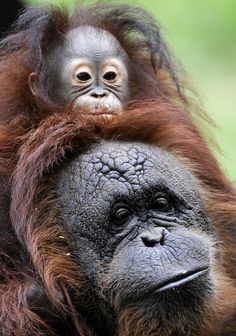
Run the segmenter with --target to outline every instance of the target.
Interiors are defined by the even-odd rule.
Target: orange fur
[[[0,310],[1,314],[0,329],[3,336],[55,335],[52,325],[34,312],[33,298],[39,291],[42,302],[46,302],[56,323],[69,321],[75,334],[83,336],[95,335],[77,311],[75,301],[79,302],[80,284],[77,266],[69,255],[70,247],[62,228],[53,189],[53,177],[70,155],[84,151],[93,142],[102,138],[123,141],[137,141],[154,144],[174,154],[195,176],[210,218],[219,236],[221,247],[221,264],[217,266],[215,272],[219,287],[217,296],[209,309],[203,329],[196,336],[219,336],[228,328],[228,335],[233,335],[234,330],[233,321],[236,311],[235,283],[236,275],[236,243],[232,233],[235,227],[236,209],[236,194],[230,183],[222,172],[195,124],[194,119],[189,112],[191,106],[172,70],[163,60],[160,53],[155,61],[148,54],[145,45],[140,54],[136,52],[137,41],[129,41],[121,27],[109,18],[109,4],[93,6],[87,11],[82,9],[70,20],[57,10],[52,16],[61,35],[67,29],[80,24],[92,24],[107,29],[117,37],[135,64],[133,71],[137,82],[132,83],[133,96],[123,113],[108,123],[96,121],[92,118],[88,118],[79,111],[71,111],[69,107],[56,106],[48,97],[46,88],[41,87],[40,96],[36,98],[32,96],[28,84],[28,76],[39,64],[36,51],[32,51],[30,62],[27,61],[29,50],[27,46],[27,30],[14,33],[10,38],[3,41],[0,58],[0,189],[1,193],[0,206],[1,223],[0,252]],[[117,335],[122,336],[170,336],[172,332],[168,328],[158,335],[147,315],[144,319],[131,310],[123,312],[119,319],[119,326]],[[52,19],[45,37],[51,39],[51,28],[55,29]],[[95,15],[97,8],[103,10],[103,15]],[[25,256],[26,260],[22,261],[20,254]],[[156,73],[152,68],[154,61]],[[117,14],[120,10],[113,7]]]

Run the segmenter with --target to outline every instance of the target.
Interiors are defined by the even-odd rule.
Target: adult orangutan
[[[27,10],[19,20],[14,32],[1,42],[0,80],[2,89],[0,93],[1,111],[0,153],[1,157],[1,242],[0,246],[1,266],[0,306],[1,312],[0,328],[2,335],[162,335],[219,335],[232,336],[235,331],[235,234],[236,200],[235,192],[223,174],[192,120],[184,92],[172,61],[160,36],[158,27],[151,17],[142,10],[126,6],[101,4],[85,8],[80,8],[70,17],[60,10],[41,8]],[[143,293],[136,285],[140,281],[144,285],[148,298]],[[113,206],[117,191],[122,197],[117,200],[118,210]],[[129,227],[128,231],[122,230],[123,224],[117,225],[117,220]],[[94,174],[104,177],[95,184]],[[89,149],[94,140],[102,144]],[[180,247],[170,255],[178,240]],[[148,261],[156,273],[151,275]],[[138,189],[135,198],[129,191]],[[136,247],[140,259],[134,259]],[[137,226],[131,225],[135,215]],[[88,163],[88,172],[82,167]],[[125,234],[130,243],[122,239]],[[103,42],[106,53],[100,48]],[[142,257],[144,250],[148,250],[146,256]],[[98,223],[102,231],[96,231]],[[162,271],[166,264],[167,273]]]

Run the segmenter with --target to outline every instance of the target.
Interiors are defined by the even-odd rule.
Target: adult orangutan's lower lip
[[[160,292],[175,288],[179,287],[191,281],[204,274],[208,272],[209,270],[208,266],[205,267],[201,269],[195,270],[191,272],[187,272],[176,276],[174,278],[170,279],[156,289],[155,291]]]

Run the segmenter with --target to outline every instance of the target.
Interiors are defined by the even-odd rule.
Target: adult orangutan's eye
[[[132,216],[132,212],[128,208],[124,206],[120,206],[115,208],[112,213],[112,219],[114,223],[115,224],[119,226],[125,224],[130,218]]]
[[[151,209],[155,211],[162,212],[167,212],[171,211],[173,207],[172,204],[168,198],[162,196],[157,198],[152,202],[151,207]]]

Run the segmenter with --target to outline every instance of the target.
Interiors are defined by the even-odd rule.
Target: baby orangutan
[[[66,34],[64,40],[50,52],[45,61],[47,65],[48,73],[47,75],[50,80],[50,90],[49,94],[58,104],[63,106],[71,103],[73,108],[82,109],[96,117],[106,117],[108,118],[122,110],[122,106],[127,100],[129,96],[128,77],[128,57],[125,51],[115,37],[105,30],[88,26],[82,26],[71,30]],[[29,78],[30,88],[34,95],[38,94],[39,75],[34,71]]]

